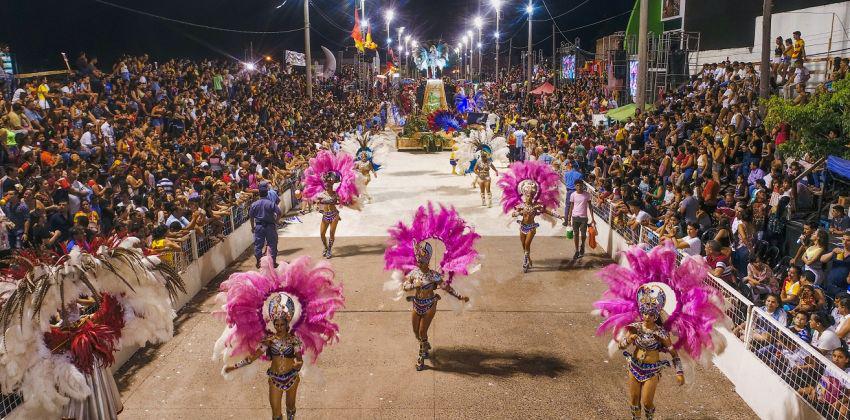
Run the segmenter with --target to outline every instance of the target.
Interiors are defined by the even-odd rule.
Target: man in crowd
[[[256,268],[260,268],[260,261],[267,246],[274,266],[277,267],[276,261],[278,240],[277,223],[281,215],[280,209],[273,201],[268,198],[269,186],[265,183],[260,183],[258,190],[259,198],[251,204],[248,214],[253,234],[254,254],[256,261]]]
[[[583,256],[585,252],[585,244],[587,236],[588,221],[591,225],[595,225],[595,217],[593,213],[589,208],[591,197],[582,181],[575,184],[575,192],[570,195],[565,224],[572,226],[574,234],[573,240],[576,251],[573,257],[574,260]]]

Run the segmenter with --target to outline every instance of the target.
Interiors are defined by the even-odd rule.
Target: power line
[[[258,34],[262,35],[269,34],[282,34],[295,32],[304,30],[306,28],[302,27],[288,30],[274,31],[260,31],[242,30],[227,28],[216,27],[212,26],[199,24],[166,17],[139,10],[120,5],[103,0],[93,0],[94,2],[142,15],[156,19],[198,28],[234,33],[249,34]]]
[[[554,20],[564,16],[574,11],[585,4],[589,2],[591,0],[586,0],[571,9],[556,16],[552,16],[549,12],[550,18],[552,20]],[[534,20],[537,21],[547,21],[544,19],[540,20]],[[544,5],[545,7],[545,3],[544,1]],[[547,7],[547,11],[548,13],[548,9]]]
[[[320,7],[316,7],[310,10],[315,11],[316,11],[325,21],[329,23],[337,29],[342,31],[346,33],[350,33],[351,29],[347,29],[341,26],[336,23],[328,16],[322,11]]]

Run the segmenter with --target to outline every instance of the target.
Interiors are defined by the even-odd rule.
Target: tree
[[[765,125],[769,131],[783,122],[790,124],[792,131],[791,139],[780,146],[780,151],[791,157],[801,157],[808,152],[814,159],[832,155],[850,158],[850,149],[847,136],[850,132],[850,78],[833,82],[832,91],[813,94],[805,105],[794,105],[792,101],[775,96],[764,101],[767,111]],[[836,136],[830,137],[830,131],[835,132]]]

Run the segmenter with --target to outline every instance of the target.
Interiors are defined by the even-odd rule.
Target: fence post
[[[193,229],[190,233],[190,238],[191,250],[193,258],[193,261],[197,260],[199,256],[198,249],[198,244],[196,234],[194,230]]]
[[[230,221],[231,233],[235,232],[236,228],[236,223],[235,221],[236,217],[235,211],[236,213],[236,207],[234,206],[235,207],[231,207],[230,216],[231,214]]]

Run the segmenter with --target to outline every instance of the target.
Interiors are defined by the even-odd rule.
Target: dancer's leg
[[[340,219],[337,215],[337,217],[335,220],[330,223],[330,235],[328,243],[328,258],[332,257],[332,250],[335,239],[335,232]]]
[[[640,419],[641,415],[641,382],[637,381],[631,374],[628,374],[629,398],[630,411],[632,416],[632,420]]]
[[[327,236],[327,232],[329,225],[329,223],[323,219],[320,225],[320,236],[324,247],[323,256],[327,257],[328,245]]]
[[[534,238],[536,234],[536,229],[532,229],[526,236],[525,243],[525,247],[526,253],[528,256],[528,262],[529,268],[533,266],[533,262],[530,255],[531,255],[531,246]]]
[[[273,418],[282,418],[283,415],[282,410],[282,401],[283,391],[274,386],[270,377],[269,380],[269,401],[271,406]]]
[[[287,419],[289,420],[293,419],[296,411],[296,404],[297,390],[300,383],[300,377],[297,377],[291,388],[286,392],[286,403]]]
[[[641,402],[645,410],[646,410],[647,418],[652,419],[652,413],[653,415],[655,410],[654,401],[654,397],[658,382],[660,378],[656,375],[644,382],[641,391]]]

